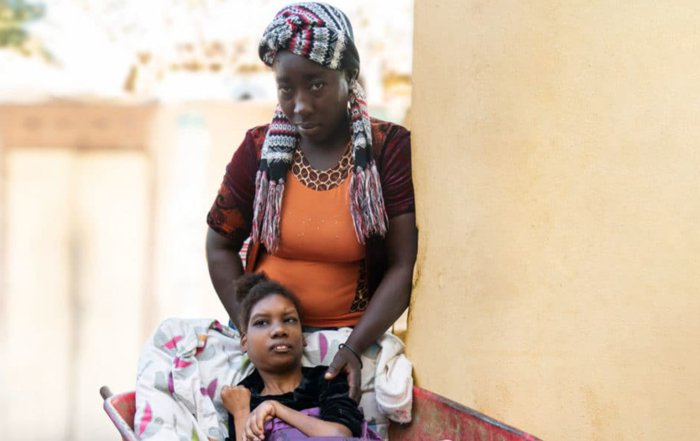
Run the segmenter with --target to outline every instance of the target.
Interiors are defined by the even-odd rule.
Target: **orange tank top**
[[[340,184],[326,190],[310,188],[297,177],[308,180],[309,175],[317,174],[297,151],[295,158],[295,166],[288,171],[283,198],[280,230],[280,243],[277,253],[273,255],[264,253],[258,261],[256,272],[263,271],[272,279],[281,283],[294,292],[301,301],[304,317],[304,325],[318,327],[353,326],[357,324],[367,304],[367,291],[364,281],[363,260],[365,256],[365,247],[357,241],[351,215],[348,192],[349,180],[346,173]],[[350,153],[348,151],[341,161],[341,166]],[[331,174],[330,178],[339,179]]]

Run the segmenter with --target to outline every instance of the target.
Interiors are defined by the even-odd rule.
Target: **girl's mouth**
[[[291,351],[291,346],[290,346],[286,344],[276,344],[271,347],[271,352],[280,353],[287,353]]]

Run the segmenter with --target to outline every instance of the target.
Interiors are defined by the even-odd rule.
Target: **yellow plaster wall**
[[[534,1],[416,0],[413,108],[414,165],[420,245],[407,341],[418,384],[547,440],[700,440],[700,161],[700,3],[693,1]]]

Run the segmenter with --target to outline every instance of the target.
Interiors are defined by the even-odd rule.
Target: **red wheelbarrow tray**
[[[414,386],[413,395],[412,423],[404,425],[391,422],[389,430],[389,440],[394,441],[437,441],[441,440],[464,441],[541,441],[540,439],[497,421],[485,415],[438,395]],[[138,440],[133,427],[135,411],[135,391],[112,395],[106,386],[99,390],[104,400],[104,409],[119,431],[124,440],[133,441]]]

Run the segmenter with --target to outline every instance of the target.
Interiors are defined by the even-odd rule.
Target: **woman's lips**
[[[300,124],[296,126],[300,132],[305,134],[309,134],[314,132],[318,130],[319,126],[320,125],[312,124]]]

